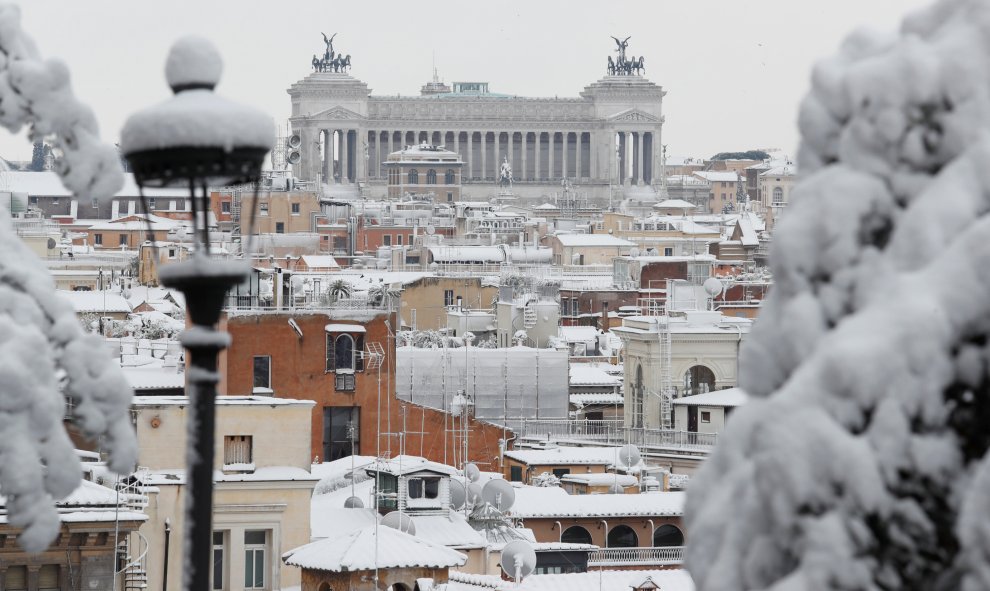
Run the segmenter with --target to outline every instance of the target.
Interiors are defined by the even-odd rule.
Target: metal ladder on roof
[[[659,395],[660,401],[660,429],[669,430],[673,429],[672,420],[674,390],[672,376],[672,338],[669,324],[670,318],[669,314],[665,312],[657,317],[658,340],[660,349],[660,391]],[[669,281],[666,295],[670,295]]]

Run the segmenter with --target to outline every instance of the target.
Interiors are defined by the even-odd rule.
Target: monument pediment
[[[365,119],[365,117],[356,112],[341,106],[335,106],[310,116],[310,118],[317,119],[346,120],[358,120]]]
[[[637,122],[660,123],[661,121],[658,117],[638,109],[633,108],[615,114],[608,117],[608,121],[617,122]]]

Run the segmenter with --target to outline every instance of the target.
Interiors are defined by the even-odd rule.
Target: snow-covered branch
[[[90,108],[79,101],[72,92],[68,67],[60,60],[42,60],[32,39],[21,28],[19,7],[11,4],[0,4],[0,125],[15,133],[25,125],[29,126],[31,141],[50,139],[61,154],[57,161],[57,171],[66,187],[80,198],[108,200],[123,186],[123,174],[116,147],[99,141],[96,119]]]
[[[690,536],[686,560],[699,590],[789,589],[986,589],[990,583],[990,508],[984,483],[990,482],[990,379],[990,274],[990,97],[990,4],[977,0],[945,0],[908,18],[897,36],[858,32],[847,39],[838,55],[817,65],[800,113],[802,178],[775,235],[771,258],[776,284],[741,354],[740,384],[757,399],[733,415],[715,453],[692,482],[685,514]]]
[[[136,465],[137,445],[129,417],[131,390],[99,337],[84,333],[70,304],[59,297],[43,263],[17,238],[6,210],[0,207],[0,493],[4,497],[9,523],[24,529],[19,540],[27,551],[41,551],[59,534],[60,524],[52,499],[65,497],[80,485],[82,468],[61,422],[68,415],[87,438],[102,438],[110,452],[110,468],[125,474]],[[109,198],[121,188],[123,179],[115,148],[98,142],[96,121],[91,111],[72,96],[67,68],[59,61],[41,61],[33,42],[21,31],[18,7],[0,3],[0,124],[14,133],[28,124],[32,141],[51,137],[61,153],[58,170],[65,186],[80,198]]]

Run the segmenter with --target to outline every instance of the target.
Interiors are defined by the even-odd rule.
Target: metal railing
[[[588,566],[651,565],[675,565],[683,563],[684,546],[669,546],[661,547],[604,548],[591,552],[588,559]]]
[[[623,420],[581,420],[559,419],[520,419],[516,424],[511,425],[519,437],[551,440],[558,439],[568,439],[620,445],[625,444],[632,444],[643,447],[689,448],[711,448],[717,444],[717,434],[673,430],[625,427]]]

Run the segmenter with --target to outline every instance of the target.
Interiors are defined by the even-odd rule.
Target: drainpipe
[[[556,527],[558,530],[558,541],[562,543],[562,526],[560,521],[555,521],[554,523]],[[552,526],[551,530],[551,532],[553,528]]]
[[[600,523],[604,524],[605,530],[605,548],[608,548],[608,540],[607,538],[609,530],[608,524],[606,520],[601,520]]]
[[[653,544],[653,537],[656,529],[654,523],[653,519],[649,519],[647,520],[650,526],[650,545],[652,548]]]
[[[167,591],[168,562],[169,554],[169,547],[171,528],[170,519],[166,518],[165,523],[164,555],[163,565],[162,586],[162,591]]]

